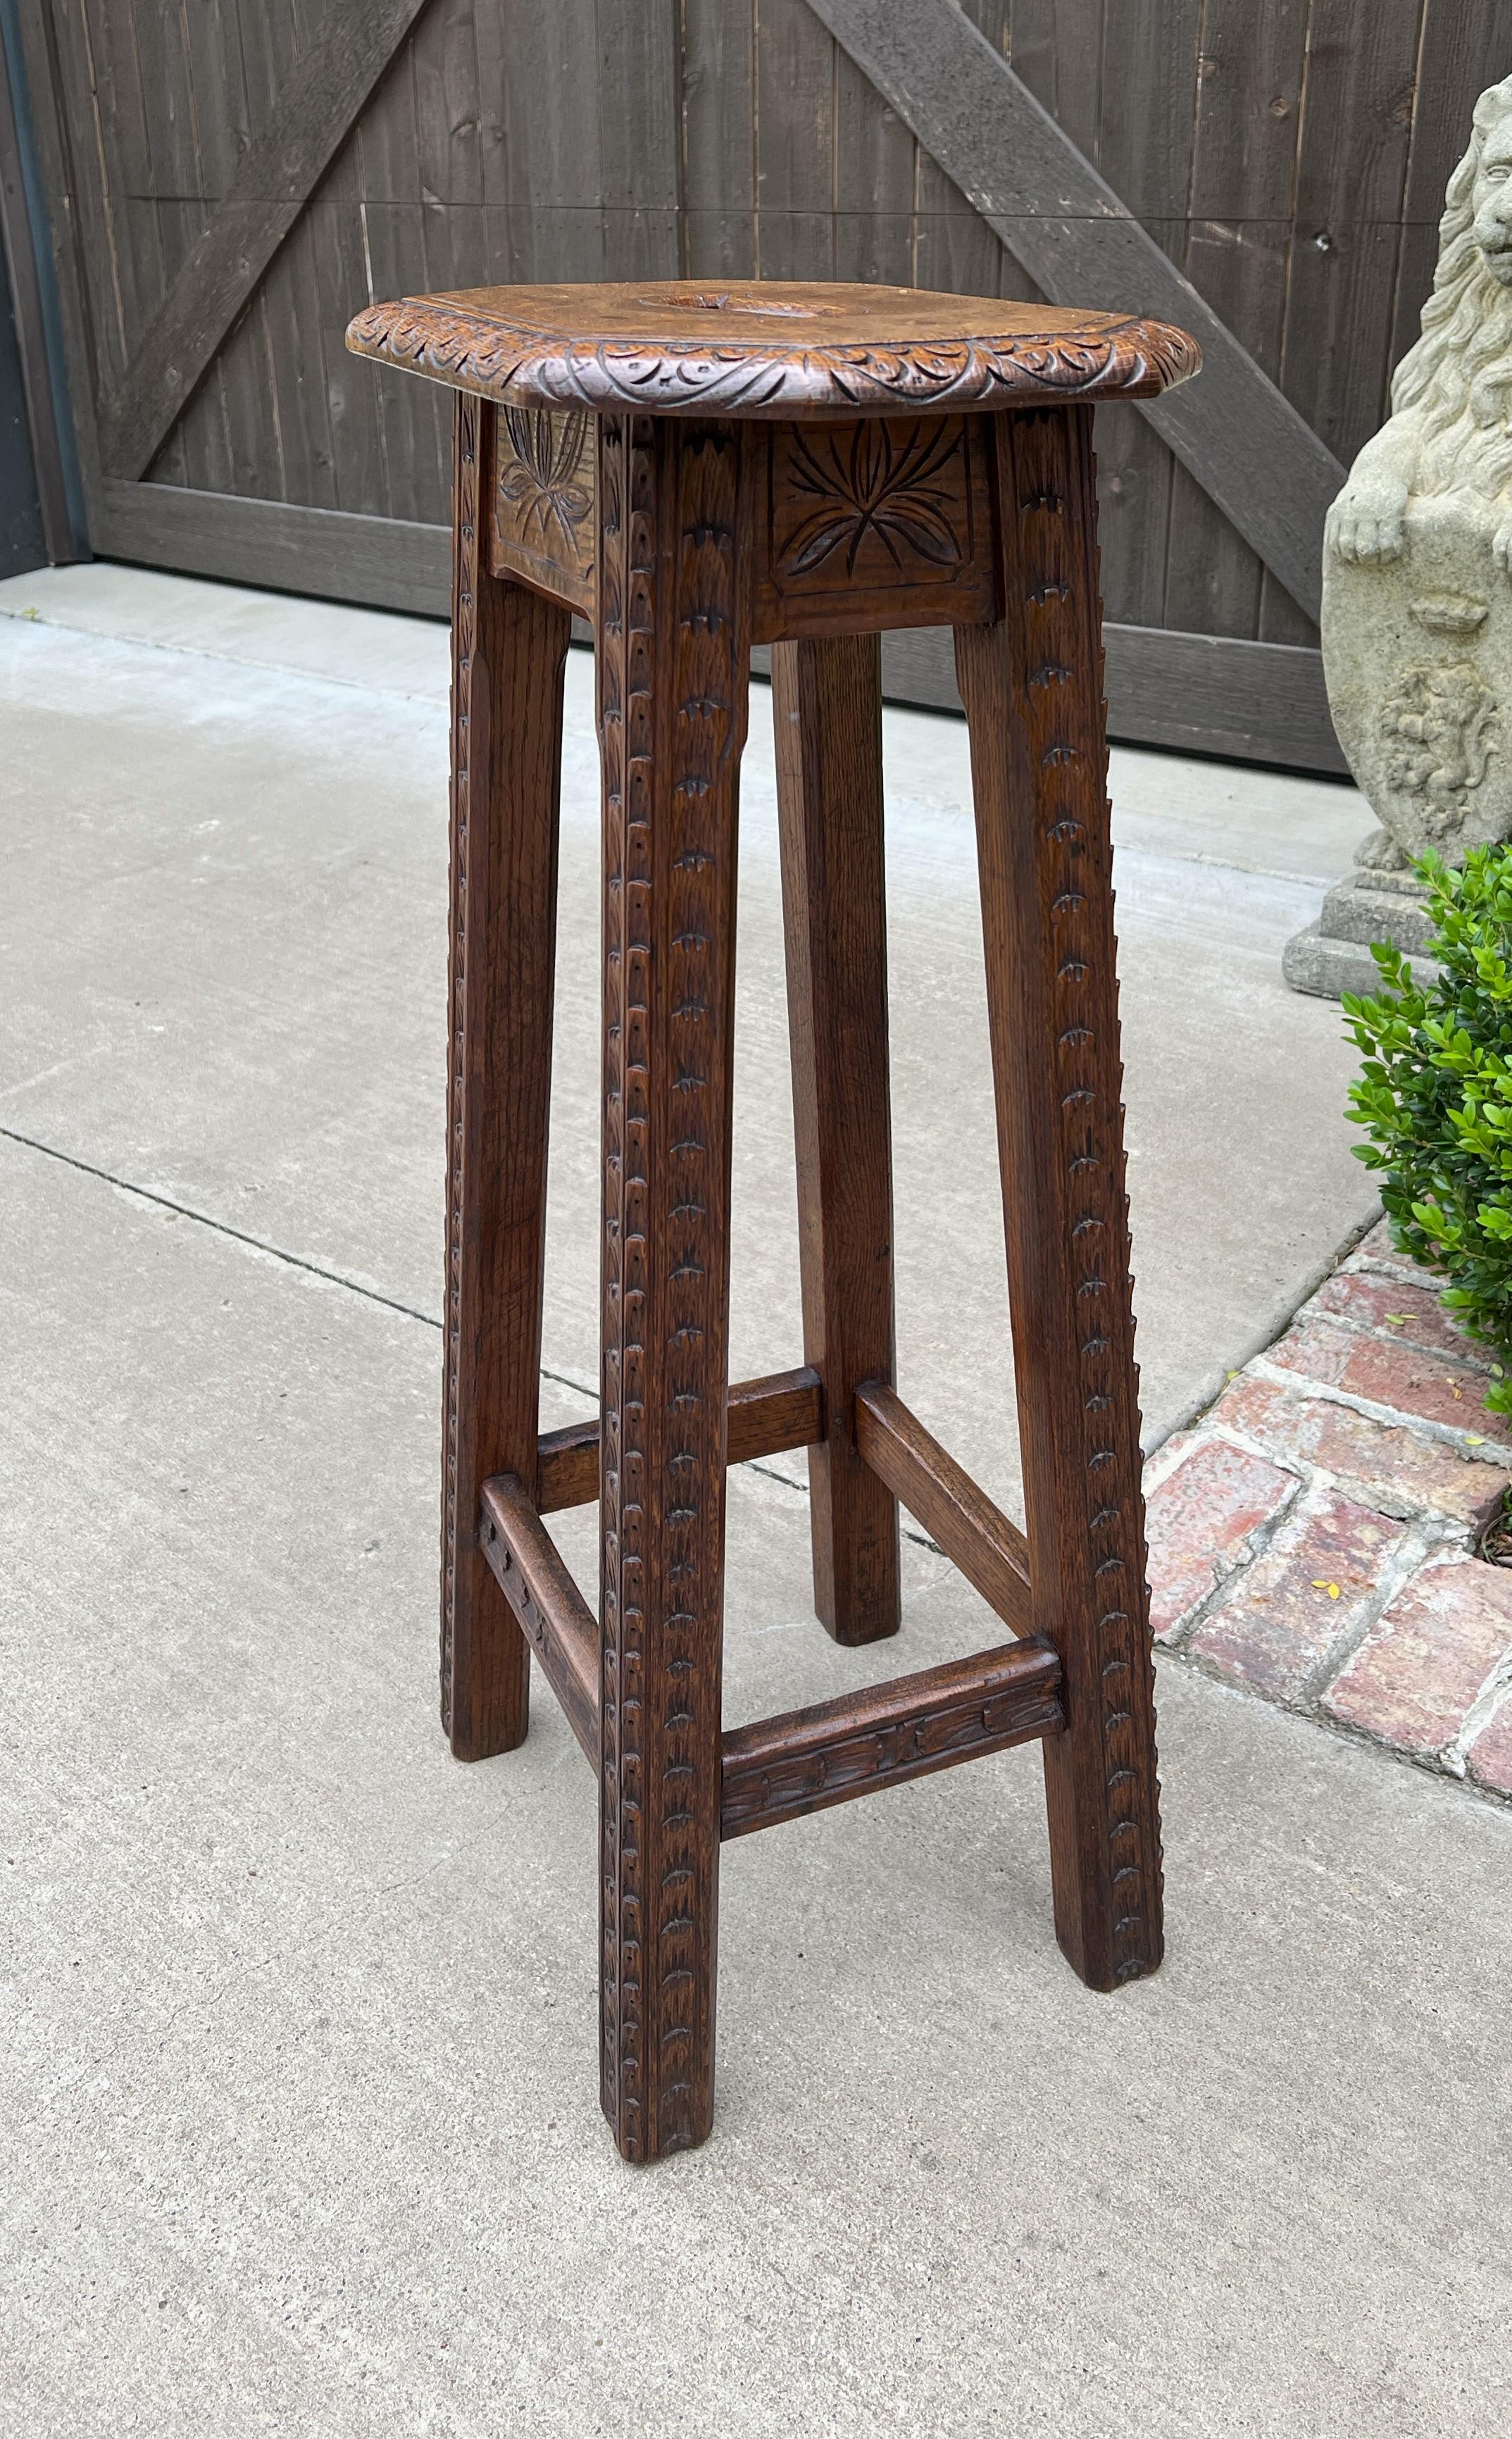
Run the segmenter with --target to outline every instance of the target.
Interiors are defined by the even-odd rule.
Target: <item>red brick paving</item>
[[[1296,1475],[1221,1440],[1199,1442],[1150,1496],[1147,1507],[1154,1632],[1164,1640],[1174,1634],[1222,1576],[1252,1555],[1251,1536],[1278,1513],[1299,1487]]]
[[[1290,1332],[1265,1354],[1265,1362],[1414,1418],[1429,1420],[1503,1444],[1512,1443],[1512,1421],[1484,1410],[1485,1379],[1461,1364],[1410,1346],[1358,1333],[1307,1309]]]
[[[1345,1487],[1384,1504],[1385,1512],[1400,1514],[1426,1507],[1478,1530],[1491,1520],[1512,1480],[1503,1467],[1406,1428],[1376,1421],[1332,1399],[1308,1397],[1301,1387],[1286,1389],[1246,1372],[1230,1386],[1207,1418],[1215,1427],[1233,1430],[1258,1443],[1279,1460],[1314,1464],[1343,1478]]]
[[[1430,1562],[1396,1596],[1323,1699],[1324,1711],[1343,1723],[1359,1727],[1406,1752],[1421,1755],[1436,1754],[1457,1737],[1474,1702],[1500,1664],[1512,1658],[1512,1572],[1496,1569],[1467,1556]]]
[[[1352,1270],[1356,1264],[1377,1262],[1390,1266],[1431,1287],[1435,1284],[1433,1274],[1412,1260],[1410,1256],[1397,1250],[1392,1240],[1389,1221],[1382,1218],[1360,1243],[1344,1269]]]
[[[1194,1632],[1187,1648],[1227,1677],[1285,1702],[1303,1699],[1329,1665],[1343,1657],[1377,1605],[1379,1581],[1406,1538],[1406,1526],[1331,1489],[1287,1518],[1272,1542],[1221,1608]]]
[[[1261,1696],[1362,1731],[1401,1752],[1453,1772],[1491,1794],[1512,1798],[1512,1574],[1477,1558],[1479,1537],[1512,1495],[1507,1456],[1512,1422],[1485,1413],[1486,1352],[1467,1340],[1441,1308],[1435,1281],[1395,1251],[1382,1222],[1321,1289],[1279,1342],[1233,1380],[1211,1411],[1155,1460],[1167,1470],[1148,1497],[1153,1616],[1159,1637]]]
[[[1403,1344],[1487,1370],[1492,1360],[1489,1351],[1470,1341],[1453,1322],[1436,1293],[1427,1288],[1362,1272],[1337,1273],[1320,1288],[1310,1309],[1346,1319]]]

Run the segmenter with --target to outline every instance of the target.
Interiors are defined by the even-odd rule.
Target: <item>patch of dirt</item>
[[[1492,1565],[1512,1569],[1512,1492],[1501,1509],[1485,1529],[1478,1543],[1478,1556]]]

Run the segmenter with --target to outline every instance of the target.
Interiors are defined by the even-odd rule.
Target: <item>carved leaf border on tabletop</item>
[[[701,339],[579,340],[495,319],[479,304],[424,297],[375,304],[355,316],[346,335],[350,350],[515,405],[783,418],[802,411],[877,412],[985,404],[998,407],[1056,394],[1068,398],[1153,396],[1187,378],[1201,366],[1197,343],[1171,326],[1128,317],[1091,315],[1077,334],[1035,333],[877,345],[720,345]]]

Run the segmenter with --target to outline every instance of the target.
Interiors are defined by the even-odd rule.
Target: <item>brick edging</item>
[[[1483,1409],[1490,1359],[1444,1314],[1433,1280],[1398,1255],[1379,1222],[1324,1281],[1277,1341],[1235,1374],[1208,1412],[1153,1453],[1146,1469],[1153,1616],[1158,1646],[1204,1671],[1500,1798],[1512,1798],[1512,1573],[1481,1562],[1475,1547],[1512,1483],[1512,1423]]]

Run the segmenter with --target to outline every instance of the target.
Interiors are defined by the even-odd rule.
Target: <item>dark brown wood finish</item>
[[[722,1835],[726,1841],[1033,1738],[1055,1739],[1062,1725],[1059,1657],[1039,1642],[1022,1642],[736,1730],[723,1737]]]
[[[566,608],[488,573],[486,470],[492,458],[494,407],[459,396],[455,430],[455,585],[453,633],[453,776],[442,1550],[441,1715],[455,1754],[478,1760],[519,1744],[527,1729],[529,1651],[477,1541],[481,1485],[497,1473],[535,1478],[554,975],[558,819],[564,658],[571,628]]]
[[[409,296],[370,306],[353,317],[345,338],[354,353],[511,405],[702,418],[720,415],[787,424],[805,418],[849,422],[860,416],[926,417],[1043,399],[1150,399],[1182,383],[1201,367],[1201,351],[1183,329],[1124,312],[1094,312],[866,284],[756,281],[706,284],[650,280],[634,284],[569,283]],[[911,447],[901,421],[895,436],[899,453]]]
[[[604,1158],[602,1540],[602,2102],[623,2155],[640,2161],[702,2142],[712,2116],[718,1881],[735,882],[738,761],[745,736],[749,655],[748,525],[738,430],[727,423],[634,415],[601,419],[598,462],[598,711],[604,774]]]
[[[797,1175],[805,1356],[825,1382],[825,1434],[809,1457],[816,1613],[842,1645],[863,1645],[898,1632],[900,1620],[897,1501],[863,1462],[856,1444],[852,1399],[859,1380],[891,1378],[894,1361],[893,1226],[882,811],[880,650],[876,636],[833,636],[774,646],[772,666]]]
[[[1031,1738],[1044,1741],[1058,1938],[1084,1980],[1108,1989],[1160,1962],[1162,1892],[1121,1121],[1090,395],[978,414],[840,415],[841,359],[823,318],[788,291],[750,296],[753,322],[783,322],[781,380],[800,365],[809,419],[597,412],[591,480],[576,410],[541,406],[539,354],[497,400],[458,395],[444,1699],[456,1751],[493,1751],[523,1736],[532,1647],[600,1777],[602,2104],[625,2158],[644,2162],[702,2142],[712,2121],[720,1842]],[[1020,1533],[910,1412],[895,1389],[879,601],[938,603],[953,585],[957,667],[970,727],[1028,1533]],[[737,813],[751,647],[777,549],[803,577],[803,633],[772,645],[799,1193],[806,1365],[730,1389],[727,1375]],[[602,1389],[600,1420],[541,1436],[538,1403],[562,657],[574,603],[592,599],[604,800]],[[729,1464],[796,1445],[810,1447],[816,1609],[838,1641],[860,1644],[898,1630],[901,1501],[1021,1638],[1018,1644],[721,1735],[724,1504]],[[645,394],[773,376],[772,336],[701,357],[708,306],[673,296],[666,349],[633,342]],[[596,1626],[542,1519],[598,1492],[602,1616]],[[893,385],[981,371],[977,341],[954,342],[928,306],[893,352]],[[648,310],[641,289],[592,299],[602,379],[631,378],[604,336]],[[587,364],[555,291],[542,306],[559,368]],[[493,294],[442,301],[474,333],[499,315]],[[800,471],[827,438],[840,451],[823,483]]]
[[[595,553],[596,520],[595,512],[596,448],[594,418],[582,409],[554,413],[540,409],[506,407],[496,420],[496,462],[492,471],[490,564],[496,574],[514,573],[568,601],[575,610],[591,618],[596,605]]]
[[[896,625],[905,611],[910,627],[951,626],[991,616],[997,599],[990,502],[991,424],[980,417],[919,417],[913,420],[870,418],[817,429],[795,421],[749,430],[756,498],[754,632],[756,641],[867,632]]]
[[[1083,1980],[1102,1989],[1155,1969],[1162,1955],[1162,1898],[1153,1700],[1125,1182],[1091,414],[1076,408],[1001,418],[998,453],[1005,609],[999,624],[957,632],[958,671],[970,734],[1034,1621],[1061,1654],[1067,1727],[1045,1754],[1058,1939]]]
[[[1015,1633],[1027,1636],[1041,1629],[1031,1595],[1026,1539],[934,1438],[890,1386],[872,1380],[855,1393],[854,1443],[868,1470],[905,1506]]]
[[[516,1476],[505,1474],[486,1481],[481,1493],[479,1536],[482,1552],[528,1646],[535,1652],[584,1753],[596,1771],[599,1761],[599,1635],[597,1624],[541,1521],[538,1509]]]
[[[730,1387],[726,1398],[726,1464],[732,1466],[814,1443],[824,1431],[824,1402],[819,1374],[807,1366]],[[537,1504],[542,1515],[595,1501],[599,1497],[600,1424],[591,1421],[543,1434],[538,1450]]]

